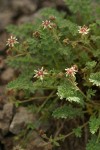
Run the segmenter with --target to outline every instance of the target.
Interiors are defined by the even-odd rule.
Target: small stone
[[[0,56],[0,69],[3,69],[5,66],[4,58]]]
[[[13,0],[0,0],[0,11],[5,11],[3,10],[9,9],[9,8],[11,4],[11,1]]]
[[[17,134],[21,132],[27,125],[29,123],[34,123],[35,119],[34,115],[27,110],[27,108],[23,107],[19,107],[14,117],[10,126],[10,130],[13,134]]]
[[[0,113],[0,120],[3,120],[4,114],[1,110]]]
[[[3,90],[0,89],[0,110],[3,110],[3,106],[4,106],[4,104],[6,103],[6,100],[7,100],[6,97],[3,95],[3,93],[1,93]],[[0,87],[1,88],[1,87]]]
[[[13,115],[13,111],[14,107],[13,103],[8,102],[4,105],[3,110],[0,111],[0,115],[1,113],[0,118],[0,130],[2,135],[6,135],[9,131],[10,122],[11,122]]]
[[[30,137],[29,141],[27,145],[27,149],[30,150],[45,150],[45,146],[43,146],[47,144],[39,135],[36,131],[34,131],[30,133],[29,137]],[[47,148],[46,150],[48,150]]]
[[[5,117],[6,118],[9,120],[12,118],[13,112],[13,103],[9,102],[8,103],[4,105],[3,109]]]
[[[7,68],[1,75],[1,79],[5,82],[7,82],[11,80],[12,79],[13,79],[14,74],[14,70],[11,68]]]
[[[55,4],[58,6],[64,6],[65,4],[64,0],[55,0]]]
[[[7,32],[2,32],[0,35],[0,53],[1,55],[5,54],[6,43],[7,37],[8,39]],[[3,21],[2,22],[3,24]]]
[[[12,17],[13,15],[11,11],[9,10],[3,12],[1,13],[0,11],[0,29],[1,31],[5,29],[6,26],[12,22]]]
[[[15,12],[19,12],[19,11],[25,14],[28,14],[33,12],[36,11],[37,7],[37,5],[36,1],[32,2],[31,0],[13,0],[12,3],[12,7]]]
[[[7,123],[3,122],[0,121],[0,128],[2,135],[6,136],[5,135],[9,132],[9,124],[6,122]]]
[[[3,86],[0,86],[0,98],[1,100],[1,95],[3,95],[4,97],[5,91],[5,86],[1,85]]]
[[[43,1],[41,4],[41,7],[55,7],[55,2],[49,0],[45,0],[47,1]]]
[[[28,22],[32,22],[34,17],[34,15],[31,15],[27,16],[23,16],[19,18],[17,23],[18,25],[23,24]]]
[[[27,16],[28,15],[24,15],[20,17],[17,21],[17,23],[18,25],[29,22],[34,23],[36,18],[37,19],[40,18],[38,19],[42,18],[41,11],[40,10],[38,11]]]

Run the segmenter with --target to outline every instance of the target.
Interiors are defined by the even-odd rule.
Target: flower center
[[[86,32],[86,28],[82,28],[81,30],[82,32]]]
[[[15,41],[16,40],[12,39],[11,38],[10,43],[15,43]]]
[[[70,70],[67,70],[67,74],[71,74],[69,75],[73,74],[74,71],[72,69],[68,69]]]
[[[43,76],[43,71],[38,71],[38,76]]]
[[[44,24],[46,26],[47,26],[51,23],[49,21],[45,21]]]

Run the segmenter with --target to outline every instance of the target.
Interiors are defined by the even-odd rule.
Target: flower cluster
[[[34,71],[35,73],[34,78],[39,78],[37,79],[43,80],[45,75],[47,75],[49,73],[45,70],[44,70],[43,66],[41,69],[35,70]],[[65,72],[66,76],[68,76],[73,77],[71,76],[75,77],[76,72],[78,72],[77,66],[75,65],[74,65],[70,68],[65,69],[66,73]],[[62,76],[61,75],[61,77],[62,77]]]
[[[88,34],[90,29],[86,26],[84,25],[83,27],[79,26],[79,28],[78,32],[83,35],[84,35]]]
[[[39,80],[43,80],[44,76],[48,74],[46,70],[44,70],[43,66],[41,69],[35,70],[34,69],[35,74],[34,79],[35,77],[41,79]]]
[[[17,38],[15,36],[11,36],[7,41],[7,42],[6,46],[7,45],[10,47],[14,47],[14,45],[18,43]]]
[[[75,65],[70,68],[65,69],[66,73],[66,76],[70,76],[75,77],[76,72],[78,72],[77,66]]]

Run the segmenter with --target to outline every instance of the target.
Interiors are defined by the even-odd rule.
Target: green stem
[[[54,29],[53,31],[52,29],[54,37],[59,44],[59,46],[63,47],[62,46],[62,45],[59,39],[59,38],[56,33]]]
[[[69,133],[68,134],[63,136],[64,137],[59,137],[55,139],[52,139],[51,141],[51,138],[49,142],[44,145],[44,146],[52,143],[54,140],[57,141],[65,139],[70,136],[76,133],[73,131]],[[86,122],[82,125],[80,127],[81,129],[85,127],[88,123],[88,121]]]
[[[69,79],[68,79],[73,86],[74,84],[74,86],[78,91],[79,89],[79,91],[87,101],[88,100],[90,99],[87,99],[87,97],[77,85],[76,87],[76,84]]]
[[[43,107],[44,107],[48,100],[52,97],[55,92],[56,91],[52,91],[51,93],[44,102],[39,108],[38,113],[40,112]]]
[[[59,69],[58,61],[56,59],[52,53],[52,58],[55,64],[57,69]]]
[[[64,137],[60,137],[56,138],[56,141],[58,141],[66,138],[75,133],[74,132],[73,130],[72,132],[68,133],[69,134],[62,136]],[[82,126],[80,126],[81,129],[85,127],[88,123],[89,122],[85,122]]]
[[[49,96],[41,96],[43,97],[39,97],[29,98],[31,99],[20,101],[21,100],[17,100],[21,102],[19,103],[23,103],[30,102],[37,99],[45,99]],[[53,95],[50,97],[55,97],[57,95]]]
[[[52,30],[53,35],[56,40],[58,43],[61,48],[62,46],[62,45],[57,34],[56,34],[55,30]],[[55,55],[52,55],[52,57],[56,65],[57,69],[59,69],[59,62],[55,60],[57,59],[53,56]]]
[[[26,52],[24,53],[23,53],[13,56],[13,58],[16,58],[22,56],[33,53],[31,52]]]

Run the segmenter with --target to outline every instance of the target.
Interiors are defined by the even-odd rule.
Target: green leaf
[[[86,93],[87,93],[87,98],[90,99],[91,99],[92,96],[95,96],[96,90],[90,89],[88,89]]]
[[[71,119],[78,116],[82,116],[83,112],[82,114],[82,109],[78,108],[74,108],[73,106],[69,105],[65,105],[61,107],[56,109],[53,113],[53,117],[58,118],[62,118],[66,119],[67,118]]]
[[[40,120],[35,120],[35,122],[33,123],[29,122],[27,125],[27,129],[33,129],[31,130],[38,129],[39,129],[41,122]]]
[[[93,135],[96,131],[97,133],[98,128],[99,130],[100,124],[100,117],[98,118],[97,119],[95,115],[94,115],[90,117],[89,125],[90,127],[90,131]]]
[[[91,35],[91,39],[96,42],[97,40],[100,41],[100,36]]]
[[[86,23],[89,22],[89,21],[94,19],[95,15],[94,16],[92,15],[93,11],[90,11],[94,9],[93,8],[91,4],[91,0],[64,0],[67,6],[71,11],[71,12],[76,14],[76,13],[82,17],[82,19],[81,17],[82,21]]]
[[[83,96],[81,94],[78,89],[77,90],[75,86],[74,86],[68,81],[65,85],[64,83],[59,86],[58,87],[58,91],[57,95],[61,98],[59,99],[64,99],[64,98],[69,101],[71,102],[75,102],[83,105],[84,104],[83,100]]]
[[[52,143],[56,146],[60,146],[60,145],[57,141],[53,140]]]
[[[32,123],[28,123],[27,125],[27,129],[29,129],[34,130],[35,128],[34,124]]]
[[[93,136],[89,141],[86,147],[86,150],[100,150],[100,142],[98,140],[97,142],[97,137],[95,136]]]
[[[95,61],[91,61],[86,63],[86,68],[88,69],[92,69],[96,66],[97,62]]]
[[[100,86],[100,72],[95,72],[97,73],[91,73],[90,78],[89,77],[90,82],[94,83],[93,84],[93,85]]]
[[[20,101],[15,101],[15,106],[18,107],[20,106]]]
[[[33,93],[34,93],[35,88],[34,90],[33,81],[32,83],[31,79],[33,75],[32,69],[30,72],[30,68],[29,70],[25,70],[21,75],[20,74],[18,78],[14,80],[9,83],[8,82],[7,88],[10,89],[21,90],[19,89],[27,90]]]
[[[73,133],[74,132],[76,137],[81,137],[82,133],[81,127],[80,127],[73,129]]]

